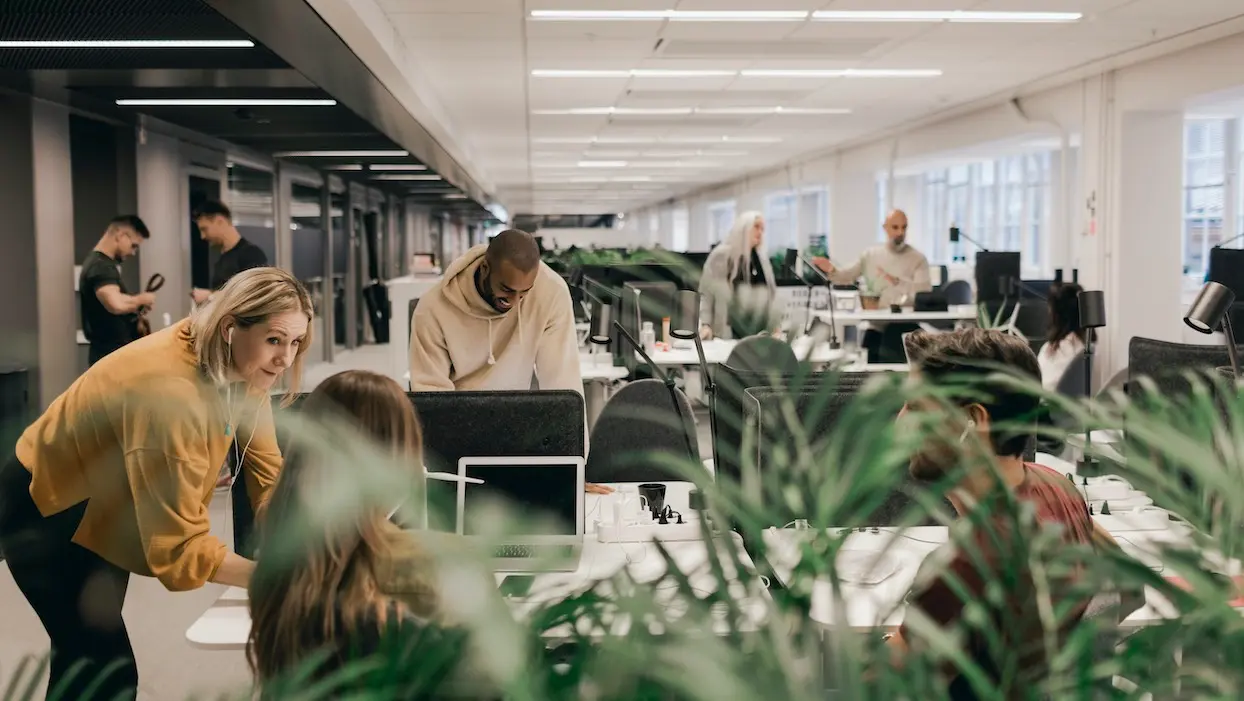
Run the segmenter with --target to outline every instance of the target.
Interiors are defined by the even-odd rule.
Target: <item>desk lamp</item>
[[[593,303],[591,323],[588,339],[591,344],[595,347],[603,346],[607,347],[611,341],[610,336],[613,314],[612,305],[598,300]]]
[[[1224,333],[1226,346],[1233,376],[1238,381],[1240,377],[1240,363],[1229,312],[1235,301],[1235,295],[1229,288],[1219,283],[1213,281],[1206,283],[1192,304],[1184,318],[1185,323],[1191,328],[1203,334],[1211,334],[1218,329]]]
[[[699,314],[701,297],[698,292],[691,290],[679,290],[670,332],[674,338],[686,340],[692,339],[697,352],[699,365],[704,381],[704,391],[709,413],[710,442],[716,458],[715,415],[715,383],[707,362],[699,332],[700,322]]]
[[[1092,398],[1093,344],[1095,329],[1106,327],[1106,316],[1104,291],[1080,291],[1077,296],[1078,302],[1079,328],[1085,331],[1084,340],[1084,349],[1085,365],[1084,382],[1085,400]],[[1092,425],[1085,424],[1085,444],[1077,469],[1082,475],[1092,472],[1096,466],[1096,460],[1090,456]]]

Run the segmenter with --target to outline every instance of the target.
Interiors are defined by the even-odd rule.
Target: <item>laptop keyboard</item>
[[[573,556],[575,552],[574,546],[568,545],[539,545],[517,544],[498,545],[494,550],[493,557],[499,559],[524,559],[547,558],[568,558]]]
[[[535,557],[535,549],[528,545],[519,545],[516,544],[497,547],[494,553],[494,558],[531,558]]]

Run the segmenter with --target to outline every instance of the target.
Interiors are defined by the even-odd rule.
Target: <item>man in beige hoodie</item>
[[[500,233],[488,243],[475,246],[449,266],[442,281],[420,299],[413,316],[409,349],[412,391],[459,390],[528,390],[531,386],[533,369],[541,389],[569,389],[583,393],[572,302],[568,286],[560,276],[540,260],[539,247],[530,233],[512,229]]]

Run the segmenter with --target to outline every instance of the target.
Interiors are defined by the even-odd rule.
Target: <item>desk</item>
[[[946,311],[905,311],[894,313],[887,309],[868,310],[858,309],[849,311],[837,310],[832,314],[833,320],[840,326],[856,326],[864,322],[875,323],[907,323],[954,322],[958,323],[969,322],[976,323],[978,316],[977,306],[973,305],[957,305],[951,307]],[[813,312],[813,316],[827,323],[831,321],[831,313],[827,310]]]
[[[664,367],[677,367],[699,366],[699,356],[692,342],[681,342],[669,350],[656,350],[649,354],[656,365]],[[739,341],[731,339],[714,339],[702,342],[706,361],[710,365],[724,364]],[[816,364],[828,364],[848,357],[853,352],[842,349],[831,349],[827,342],[816,345],[807,361]],[[797,358],[803,361],[808,351],[807,344],[797,340],[790,345]],[[642,363],[642,358],[636,353],[636,359]]]
[[[598,581],[610,578],[624,569],[639,583],[652,582],[665,575],[665,563],[654,544],[648,543],[599,543],[591,526],[602,510],[604,496],[586,494],[584,511],[587,522],[583,553],[578,569],[572,572],[553,572],[536,575],[527,599],[508,601],[513,612],[520,617],[545,602],[588,589]],[[246,590],[230,588],[186,630],[186,638],[194,647],[217,650],[241,650],[245,648],[251,625]],[[716,580],[709,567],[707,543],[698,541],[663,541],[663,546],[700,596],[715,589]],[[732,582],[731,593],[739,602],[749,624],[759,626],[767,614],[769,597],[767,590],[760,586],[756,577],[749,574]],[[686,513],[690,483],[667,483],[666,501],[676,510]],[[750,570],[753,566],[737,534],[730,533],[715,543],[720,552],[729,546],[735,548],[741,563]],[[614,622],[614,632],[623,632],[630,622],[619,619]],[[726,632],[726,621],[720,620],[721,632]],[[614,488],[632,488],[636,486],[615,484]],[[677,612],[666,610],[672,618]],[[723,564],[728,567],[728,562],[723,555]],[[503,576],[496,575],[498,585]]]

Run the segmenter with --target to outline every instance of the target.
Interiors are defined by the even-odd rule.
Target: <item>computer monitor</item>
[[[1012,299],[1016,296],[1014,288],[1021,279],[1021,260],[1019,252],[1003,252],[981,251],[976,254],[975,273],[977,302],[1001,301],[1007,299]]]
[[[1209,280],[1223,285],[1229,289],[1235,294],[1237,303],[1244,302],[1244,249],[1214,248],[1210,250],[1208,276]]]
[[[559,456],[586,456],[584,400],[580,393],[569,390],[521,391],[425,392],[409,394],[423,426],[424,463],[429,471],[457,472],[460,460],[465,457],[519,457],[544,458]],[[455,531],[453,505],[457,499],[455,483],[428,481],[429,527],[435,530]]]
[[[582,551],[584,532],[584,459],[578,456],[556,457],[464,457],[459,461],[458,472],[459,477],[483,480],[482,485],[460,481],[457,485],[457,533],[463,536],[488,539],[488,545],[495,547],[492,566],[498,572],[562,571],[576,570]],[[505,504],[523,516],[517,523],[505,523],[503,529],[488,520],[495,517],[497,504]]]

